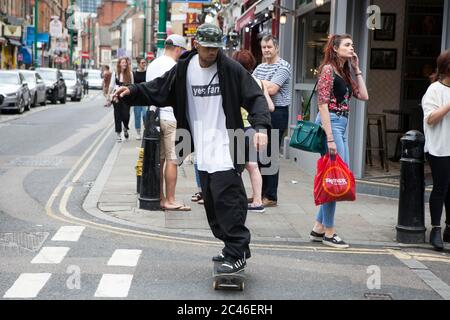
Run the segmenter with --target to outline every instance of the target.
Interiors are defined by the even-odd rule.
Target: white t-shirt
[[[425,145],[424,150],[434,156],[441,157],[446,157],[450,156],[450,112],[446,114],[440,122],[433,125],[432,126],[427,123],[428,116],[434,111],[445,106],[446,104],[450,103],[450,87],[447,86],[438,81],[429,86],[422,100],[422,106],[424,114],[424,123]]]
[[[200,66],[198,54],[190,60],[187,72],[187,80],[186,84],[187,88],[188,106],[186,113],[193,138],[196,154],[198,169],[210,173],[221,171],[226,171],[234,168],[229,149],[229,138],[226,126],[226,120],[223,108],[216,63],[206,69]]]
[[[162,76],[176,65],[176,61],[170,57],[162,55],[149,64],[146,73],[146,80],[147,82]],[[165,107],[159,109],[160,113],[160,119],[165,120],[172,121],[176,121],[172,107]]]

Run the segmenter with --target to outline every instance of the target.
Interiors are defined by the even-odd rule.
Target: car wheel
[[[60,99],[61,104],[65,104],[66,102],[66,93],[64,90],[63,98]]]
[[[57,104],[58,97],[57,96],[57,92],[55,91],[54,90],[53,95],[51,101],[52,104]]]
[[[18,113],[21,114],[25,111],[25,102],[23,98],[24,97],[22,97],[19,102]]]

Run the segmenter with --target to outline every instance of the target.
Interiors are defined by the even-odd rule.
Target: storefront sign
[[[255,6],[253,6],[240,16],[236,22],[236,30],[238,31],[247,26],[247,24],[255,19]]]
[[[196,34],[197,29],[199,25],[198,23],[184,23],[183,26],[183,36],[188,37],[194,37]]]
[[[22,35],[22,28],[21,26],[13,25],[7,25],[5,24],[3,29],[4,34],[3,35],[7,37],[9,37],[20,38]]]

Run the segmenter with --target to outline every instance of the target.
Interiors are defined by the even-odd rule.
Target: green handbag
[[[326,141],[326,134],[321,126],[310,121],[298,120],[297,125],[291,137],[290,143],[290,147],[301,150],[310,152],[323,154],[326,153],[327,144]],[[302,119],[309,110],[311,101],[314,94],[317,86],[317,82],[310,97],[305,111],[302,115]]]

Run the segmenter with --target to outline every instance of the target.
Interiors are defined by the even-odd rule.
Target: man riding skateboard
[[[247,198],[241,176],[245,163],[238,163],[238,154],[245,151],[245,143],[238,141],[235,152],[230,152],[230,131],[244,128],[240,107],[245,108],[249,112],[248,120],[257,132],[254,136],[255,149],[259,150],[267,145],[267,135],[259,130],[271,128],[271,120],[266,100],[262,91],[254,79],[240,64],[223,54],[222,31],[215,25],[205,23],[198,28],[193,50],[184,53],[173,68],[161,77],[149,82],[122,87],[117,90],[114,99],[122,98],[125,103],[132,105],[154,105],[158,107],[173,106],[177,124],[177,130],[184,129],[189,131],[197,156],[197,162],[207,218],[214,236],[225,243],[221,253],[212,259],[221,263],[216,272],[229,274],[242,271],[246,265],[246,259],[250,258],[250,232],[245,225],[247,213]],[[188,155],[183,152],[182,159]]]

